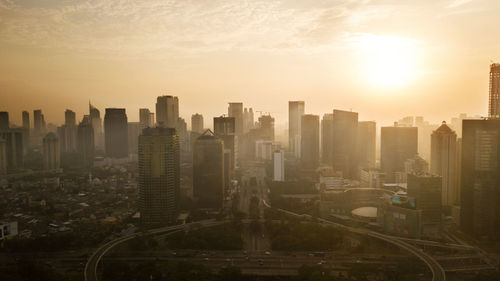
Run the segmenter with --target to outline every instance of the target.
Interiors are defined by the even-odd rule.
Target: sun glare
[[[361,71],[366,82],[384,88],[393,88],[406,85],[417,79],[419,75],[418,63],[419,61],[419,50],[417,45],[417,41],[406,38],[400,37],[367,34],[357,37],[354,41],[354,45],[359,54]]]

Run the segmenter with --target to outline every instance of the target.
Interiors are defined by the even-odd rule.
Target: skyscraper
[[[4,111],[3,111],[1,112],[0,113],[0,130],[5,130],[9,129],[9,113]]]
[[[239,102],[231,102],[233,103],[229,103],[228,110],[228,116],[230,117],[234,117],[235,121],[235,132],[237,136],[238,136],[242,135],[244,131],[243,122],[243,103]]]
[[[489,117],[500,118],[500,64],[496,63],[490,64],[489,85]]]
[[[52,171],[60,169],[60,147],[58,138],[53,132],[49,132],[43,139],[43,167],[45,171]]]
[[[168,128],[177,128],[177,123],[179,116],[179,102],[178,97],[165,95],[163,96],[158,96],[156,106],[156,120],[157,126],[167,127]]]
[[[402,127],[395,124],[395,126],[385,127],[381,128],[381,170],[386,173],[386,178],[388,182],[395,181],[395,173],[400,173],[405,171],[405,161],[410,158],[414,157],[418,152],[418,131],[417,127]]]
[[[500,135],[500,119],[485,119],[481,120],[463,120],[463,130],[461,160],[461,202],[460,219],[462,229],[471,234],[478,236],[486,236],[496,240],[500,235]]]
[[[193,149],[193,194],[197,201],[197,205],[200,207],[218,209],[223,208],[224,176],[224,142],[213,134],[210,130],[207,130],[195,141]]]
[[[29,112],[27,111],[23,111],[22,114],[22,123],[23,133],[24,148],[25,150],[28,149],[30,141],[30,121]]]
[[[258,125],[261,132],[260,135],[263,137],[260,139],[274,141],[274,124],[275,120],[271,115],[267,114],[259,117],[259,121]]]
[[[0,138],[0,175],[4,175],[7,174],[8,163],[7,160],[7,147],[6,140],[1,137]]]
[[[139,175],[138,183],[139,191],[139,207],[142,224],[148,227],[159,226],[175,222],[178,213],[178,209],[180,188],[180,154],[178,137],[174,128],[155,127],[157,128],[145,128],[139,138],[139,151],[138,155]]]
[[[339,110],[333,110],[333,124],[332,165],[334,171],[342,172],[343,177],[351,179],[355,178],[357,174],[358,164],[358,160],[356,151],[358,127],[358,113],[354,112]]]
[[[233,171],[236,165],[236,161],[238,160],[238,148],[237,137],[235,134],[235,117],[226,117],[223,116],[219,117],[214,117],[213,121],[214,123],[214,135],[223,140],[225,149],[231,149],[231,171]]]
[[[246,133],[254,127],[254,116],[253,109],[251,108],[244,108],[243,117],[243,118],[244,133]]]
[[[105,135],[105,151],[107,157],[116,158],[123,158],[128,157],[128,129],[127,118],[125,109],[117,108],[106,108],[104,123]]]
[[[34,115],[34,132],[35,136],[39,136],[45,133],[45,124],[44,115],[43,115],[41,110],[40,109],[38,110],[34,110],[33,117]]]
[[[149,109],[147,108],[143,108],[139,109],[139,122],[142,128],[153,127],[154,124],[151,123],[151,113]]]
[[[104,138],[102,124],[102,120],[100,116],[100,112],[96,107],[92,106],[89,101],[89,114],[93,129],[94,129],[94,142],[95,148],[100,149],[104,149]]]
[[[459,197],[459,191],[456,184],[456,157],[457,153],[456,149],[457,141],[457,134],[443,121],[441,126],[431,134],[431,158],[430,165],[431,173],[442,177],[442,206],[451,206],[459,203],[458,199]]]
[[[88,169],[93,167],[94,157],[95,151],[94,134],[94,130],[91,119],[89,115],[85,115],[82,120],[79,124],[77,130],[77,151],[79,155],[81,162],[82,167]]]
[[[285,181],[285,169],[284,154],[285,154],[283,149],[282,149],[275,151],[273,154],[273,180],[276,181],[281,181],[279,182]]]
[[[321,162],[328,165],[332,165],[333,161],[333,113],[328,113],[323,115],[321,122]]]
[[[18,172],[23,169],[24,164],[24,160],[23,155],[24,157],[23,138],[23,129],[12,128],[7,130],[0,130],[0,138],[4,140],[5,144],[7,164],[7,172],[10,173]]]
[[[77,134],[76,119],[76,113],[71,110],[67,109],[65,112],[65,144],[66,146],[64,152],[75,152],[76,150],[76,138]]]
[[[138,138],[145,127],[141,127],[144,126],[139,122],[128,122],[128,150],[129,154],[137,154],[138,152]]]
[[[202,133],[203,133],[204,126],[203,115],[196,113],[197,114],[193,114],[191,118],[191,127],[193,132]]]
[[[296,149],[296,145],[300,146],[300,142],[297,141],[298,138],[300,141],[301,131],[301,117],[305,111],[305,105],[304,101],[289,101],[289,119],[288,117],[289,128],[288,132],[289,138],[289,151],[293,152],[296,157],[300,157],[300,154],[295,152],[301,151],[298,149]]]
[[[415,198],[416,205],[416,209],[423,211],[421,216],[422,232],[423,234],[431,236],[437,236],[442,227],[441,224],[441,187],[442,185],[440,176],[438,176],[427,174],[413,174],[409,173],[407,180],[407,193],[409,197]]]
[[[376,168],[376,121],[362,121],[358,122],[357,145],[358,165],[364,168]]]
[[[303,168],[310,169],[316,169],[319,164],[319,115],[306,114],[301,116],[301,161]]]

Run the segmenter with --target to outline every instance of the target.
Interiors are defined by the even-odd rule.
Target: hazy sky
[[[288,1],[155,0],[147,1],[106,1],[0,0],[0,110],[10,111],[12,121],[19,123],[22,110],[42,109],[48,122],[62,123],[65,108],[76,110],[78,119],[88,112],[88,99],[104,112],[104,107],[126,107],[130,121],[138,121],[138,108],[147,107],[154,109],[155,97],[164,93],[179,96],[181,116],[189,119],[193,112],[203,113],[206,125],[212,117],[227,112],[227,102],[241,101],[257,110],[270,111],[280,124],[287,121],[287,100],[305,100],[307,113],[323,114],[334,109],[351,109],[360,113],[360,119],[388,123],[407,115],[422,115],[435,122],[463,113],[487,115],[488,77],[490,60],[500,61],[500,0],[482,0]]]

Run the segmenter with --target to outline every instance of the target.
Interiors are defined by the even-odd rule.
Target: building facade
[[[301,150],[296,148],[296,146],[300,146],[300,141],[296,140],[298,139],[300,140],[301,132],[301,118],[305,111],[305,101],[289,101],[288,108],[288,112],[289,114],[288,119],[289,127],[288,131],[289,139],[289,150],[295,154]],[[294,156],[299,158],[301,154]]]
[[[301,163],[303,168],[308,169],[316,169],[319,164],[319,116],[317,115],[306,114],[301,116]]]
[[[43,167],[45,171],[52,171],[59,170],[61,165],[60,156],[60,146],[58,137],[54,133],[50,132],[43,139]]]
[[[156,108],[156,122],[157,126],[160,126],[170,128],[177,128],[177,123],[179,116],[179,102],[178,97],[174,96],[165,95],[157,97]]]
[[[386,182],[394,182],[396,173],[405,172],[405,164],[406,160],[415,156],[418,152],[418,129],[415,127],[404,127],[395,125],[397,126],[383,127],[381,129],[381,170],[386,173]]]
[[[106,108],[104,123],[105,143],[105,152],[107,157],[114,158],[123,158],[128,157],[128,126],[127,117],[125,109],[119,108]]]

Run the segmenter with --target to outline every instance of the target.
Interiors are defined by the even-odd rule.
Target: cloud
[[[457,8],[465,5],[473,1],[474,0],[453,0],[448,6],[448,8]]]

